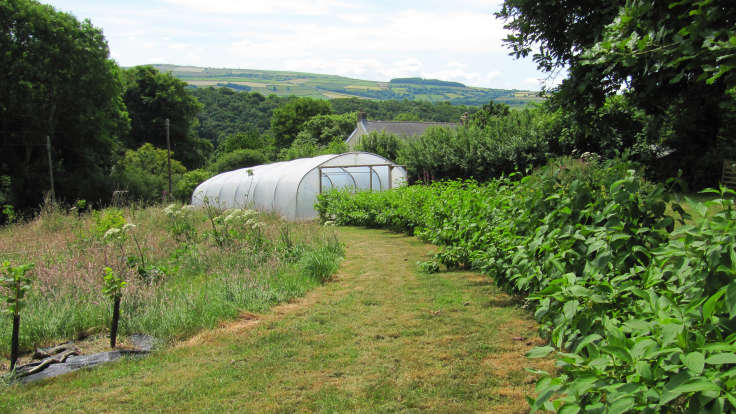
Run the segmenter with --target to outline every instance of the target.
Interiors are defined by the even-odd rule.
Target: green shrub
[[[472,126],[453,129],[434,127],[430,128],[419,138],[408,140],[399,152],[399,162],[406,165],[410,176],[415,179],[432,180],[467,178],[472,177],[476,179],[485,180],[518,171],[523,171],[530,167],[544,164],[548,158],[549,148],[549,139],[540,120],[543,114],[538,110],[513,111],[505,117],[490,117],[483,128]]]
[[[361,137],[359,143],[356,148],[357,150],[376,154],[380,155],[390,160],[394,161],[398,160],[401,151],[405,142],[395,135],[384,131],[373,131],[368,134]]]
[[[124,157],[113,169],[112,176],[118,187],[129,191],[129,198],[134,200],[153,201],[160,200],[163,194],[168,191],[168,157],[167,150],[154,147],[151,143],[146,143],[137,150],[127,150]],[[186,169],[179,161],[171,158],[172,191],[180,176],[185,173]]]
[[[101,211],[94,211],[93,214],[94,225],[93,234],[100,240],[102,240],[108,230],[115,228],[121,229],[126,223],[122,210],[118,208],[109,208]]]
[[[197,169],[184,173],[178,181],[173,191],[176,199],[185,202],[189,202],[196,187],[200,184],[213,176],[213,172],[203,169]]]
[[[261,150],[247,149],[238,149],[220,156],[209,168],[209,169],[215,173],[220,173],[253,166],[263,164],[267,162],[267,158]]]

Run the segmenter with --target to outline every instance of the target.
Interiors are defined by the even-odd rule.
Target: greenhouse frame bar
[[[263,211],[271,211],[291,220],[309,220],[318,216],[314,206],[318,195],[330,189],[339,188],[349,188],[353,191],[383,191],[405,184],[407,177],[406,168],[378,155],[364,152],[352,152],[341,154],[332,154],[256,166],[223,173],[206,180],[195,189],[191,199],[194,206],[212,205],[221,208],[252,208]]]

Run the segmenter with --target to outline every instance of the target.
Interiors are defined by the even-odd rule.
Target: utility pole
[[[171,166],[171,156],[170,133],[170,119],[166,118],[165,122],[167,150],[168,154],[167,158],[168,170],[168,188],[167,199],[171,198],[172,189]]]
[[[52,204],[55,204],[55,187],[53,171],[53,167],[51,151],[51,146],[50,135],[54,133],[54,124],[53,122],[55,113],[56,105],[55,101],[51,106],[50,110],[49,121],[49,131],[46,137],[46,145],[48,158],[49,170],[50,181],[51,187],[51,200]]]
[[[46,137],[46,145],[48,157],[49,171],[51,187],[51,200],[52,204],[55,204],[55,188],[53,171],[53,167],[51,151],[51,144],[50,137],[48,134]]]

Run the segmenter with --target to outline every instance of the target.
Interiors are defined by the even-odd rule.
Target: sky
[[[531,58],[515,60],[501,41],[507,36],[502,21],[492,16],[503,1],[458,0],[454,1],[420,0],[377,0],[371,1],[333,0],[41,0],[59,10],[71,13],[79,19],[88,19],[103,30],[113,58],[122,66],[149,64],[168,64],[232,68],[296,71],[337,75],[384,82],[396,77],[419,77],[461,82],[469,86],[511,89],[539,90],[544,84],[551,86],[561,79],[548,79],[548,75],[538,71]]]

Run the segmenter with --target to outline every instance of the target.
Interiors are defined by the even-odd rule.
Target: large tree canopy
[[[569,113],[581,135],[575,138],[578,148],[585,150],[596,146],[591,142],[599,139],[600,125],[591,124],[592,115],[604,107],[608,98],[618,94],[626,96],[627,104],[644,110],[648,117],[640,134],[676,150],[674,165],[692,167],[684,172],[696,184],[713,184],[722,157],[736,155],[733,136],[734,126],[734,91],[736,87],[736,8],[728,0],[672,0],[668,1],[634,0],[561,2],[553,0],[506,0],[497,16],[506,20],[506,27],[512,31],[506,41],[516,57],[532,54],[540,69],[547,71],[568,68],[569,75],[558,89],[552,101]]]
[[[307,98],[297,98],[277,108],[273,112],[271,123],[271,130],[275,137],[277,145],[281,148],[287,147],[292,143],[303,126],[311,117],[318,115],[331,114],[331,107],[329,102],[322,100]]]
[[[162,73],[150,66],[138,66],[124,71],[125,88],[124,100],[131,119],[131,132],[126,138],[126,148],[136,148],[148,142],[159,148],[166,148],[165,119],[170,118],[170,138],[172,147],[180,156],[182,163],[189,168],[203,167],[207,155],[212,149],[211,142],[196,137],[197,115],[201,108],[198,100],[187,92],[186,83],[174,77],[169,73]]]
[[[50,187],[45,143],[47,135],[51,138],[57,192],[71,199],[79,197],[94,199],[109,187],[107,177],[118,142],[118,137],[126,133],[128,122],[120,95],[121,87],[117,66],[110,59],[107,45],[101,31],[88,21],[80,22],[72,16],[31,0],[6,0],[0,3],[0,102],[0,176],[11,177],[10,201],[20,207],[36,206]]]

